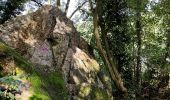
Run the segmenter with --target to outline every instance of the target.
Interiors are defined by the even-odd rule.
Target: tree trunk
[[[66,3],[65,12],[67,16],[68,7],[69,9],[70,0],[67,0],[67,5]]]
[[[137,16],[136,23],[136,27],[137,41],[137,56],[136,60],[137,58],[136,72],[136,82],[138,90],[140,87],[140,83],[141,79],[140,80],[141,76],[141,42],[142,44],[141,35],[141,30],[142,32],[141,28],[142,30],[141,23],[141,9],[140,11],[141,7],[141,0],[137,0],[137,11],[136,18]]]
[[[57,3],[57,7],[60,8],[61,5],[60,0],[56,0],[58,1],[55,3]]]
[[[128,92],[126,91],[128,90],[124,87],[123,82],[121,78],[119,73],[118,72],[114,63],[112,62],[114,61],[109,61],[109,59],[106,52],[103,48],[101,44],[100,37],[99,32],[100,34],[98,27],[99,29],[98,22],[98,15],[97,8],[98,4],[95,5],[97,5],[95,9],[94,10],[92,2],[93,1],[89,0],[90,5],[92,13],[93,13],[93,19],[94,31],[93,29],[95,38],[96,41],[96,44],[100,54],[101,54],[103,60],[105,64],[108,68],[110,75],[112,79],[115,83],[116,86],[118,90],[124,93]],[[97,1],[96,3],[98,3]]]

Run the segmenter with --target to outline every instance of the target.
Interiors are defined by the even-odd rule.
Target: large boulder
[[[40,9],[33,13],[15,18],[10,20],[4,24],[0,26],[0,37],[4,42],[15,50],[30,62],[34,65],[34,70],[39,73],[44,77],[42,78],[49,78],[45,76],[51,73],[57,72],[61,72],[64,80],[65,86],[68,90],[67,97],[69,99],[96,99],[94,98],[105,100],[111,98],[109,91],[106,87],[112,87],[109,85],[102,82],[106,81],[110,82],[110,78],[103,74],[104,78],[99,77],[99,73],[101,69],[99,65],[93,57],[91,53],[91,48],[80,36],[73,25],[73,22],[68,19],[62,11],[55,7],[49,6],[44,6],[40,8]],[[46,90],[53,100],[57,99],[59,97],[54,97],[55,93],[55,88],[49,87],[49,89],[47,85]],[[49,93],[53,93],[52,95]],[[100,79],[105,79],[103,80]]]

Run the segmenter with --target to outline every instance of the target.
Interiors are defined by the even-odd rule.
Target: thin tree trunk
[[[65,12],[67,16],[67,14],[70,2],[70,0],[67,0],[67,5],[66,3]]]
[[[96,42],[96,44],[100,54],[101,54],[103,60],[106,65],[107,66],[112,79],[115,83],[116,86],[118,90],[122,92],[127,93],[127,89],[124,87],[123,82],[118,72],[114,63],[109,61],[109,57],[108,59],[106,52],[103,48],[100,41],[100,37],[99,33],[100,33],[98,28],[99,28],[98,24],[98,20],[97,5],[95,9],[94,10],[92,2],[93,1],[89,0],[90,5],[92,13],[93,13],[93,20],[94,30],[94,34]]]
[[[61,4],[60,5],[60,0],[57,0],[56,4],[57,2],[57,7],[60,8]]]
[[[141,36],[141,9],[140,11],[141,7],[141,0],[137,0],[137,12],[136,16],[137,18],[136,23],[136,27],[137,41],[137,58],[136,73],[136,82],[138,90],[140,88],[140,84],[141,78],[140,80],[141,76],[141,41],[142,43]]]
[[[136,75],[136,58],[134,57],[136,57],[135,44],[135,39],[133,35],[133,46],[132,50],[133,54],[132,53],[133,61],[133,65],[132,63],[133,67],[133,82],[135,85],[136,81],[135,83],[136,79],[135,81]]]

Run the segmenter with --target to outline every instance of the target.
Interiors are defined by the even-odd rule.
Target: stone
[[[41,7],[41,8],[35,12],[27,15],[21,16],[15,18],[10,20],[4,24],[0,26],[0,38],[7,44],[22,55],[24,57],[37,67],[36,70],[41,70],[40,73],[46,74],[51,73],[57,71],[61,71],[62,75],[63,75],[64,81],[69,92],[68,95],[68,99],[75,98],[75,99],[82,98],[95,99],[91,97],[92,91],[91,87],[95,87],[100,88],[101,91],[106,91],[103,84],[98,75],[101,69],[99,65],[94,58],[89,48],[91,48],[86,41],[82,39],[74,26],[72,21],[67,18],[64,13],[57,8],[52,6],[46,6]],[[108,97],[112,98],[108,93]]]

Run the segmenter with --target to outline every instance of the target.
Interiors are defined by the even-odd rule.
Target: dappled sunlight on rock
[[[104,75],[104,79],[105,81],[109,81],[110,80],[109,76]]]
[[[81,97],[85,97],[89,95],[91,91],[91,86],[84,83],[80,86],[79,96]]]
[[[80,81],[77,76],[74,75],[73,78],[76,84],[79,85],[80,83]]]
[[[57,25],[56,25],[54,29],[56,29],[52,32],[57,33],[63,34],[70,33],[72,32],[72,28],[67,26],[65,22],[61,22],[59,18],[56,18],[56,24],[59,24]]]
[[[27,15],[18,17],[7,22],[3,25],[0,25],[0,37],[6,44],[10,46],[18,52],[25,58],[33,64],[33,69],[36,74],[31,76],[30,82],[34,87],[30,88],[36,88],[34,92],[37,90],[39,94],[32,94],[31,98],[41,98],[39,99],[50,98],[56,100],[63,98],[68,98],[64,95],[68,95],[69,99],[73,98],[77,99],[82,98],[94,99],[93,95],[92,88],[99,88],[103,91],[106,91],[102,80],[98,75],[101,69],[99,65],[94,58],[91,50],[89,45],[84,39],[80,37],[80,34],[76,30],[73,24],[73,22],[68,19],[63,12],[61,12],[58,8],[50,6],[44,6],[35,12]],[[3,45],[0,44],[0,52],[3,51]],[[29,66],[25,62],[22,66]],[[20,59],[21,63],[23,60],[21,57]],[[106,81],[110,79],[105,78]]]
[[[77,64],[78,65],[80,64],[82,66],[78,66],[80,69],[84,69],[85,72],[89,72],[93,71],[96,72],[94,71],[98,72],[100,69],[99,65],[95,60],[90,58],[85,52],[78,48],[76,48],[76,51],[74,55],[73,54],[73,59],[74,57],[75,61]]]
[[[0,42],[0,52],[4,52],[6,49],[4,44]]]

